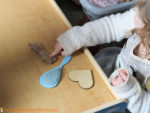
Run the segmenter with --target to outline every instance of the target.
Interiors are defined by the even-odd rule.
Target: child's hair
[[[139,15],[142,20],[143,21],[145,25],[144,28],[140,29],[135,29],[135,31],[140,37],[142,41],[142,42],[146,48],[147,55],[150,55],[150,0],[139,0],[137,4],[138,6]]]

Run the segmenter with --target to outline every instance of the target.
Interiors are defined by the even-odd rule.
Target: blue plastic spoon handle
[[[56,86],[59,82],[61,77],[61,71],[63,67],[63,65],[67,64],[71,59],[71,56],[68,56],[64,57],[61,63],[58,67],[52,69],[42,74],[40,78],[40,84],[45,87],[48,88],[52,88]]]
[[[64,57],[64,58],[61,63],[59,67],[62,67],[66,64],[71,60],[71,56],[68,56]]]

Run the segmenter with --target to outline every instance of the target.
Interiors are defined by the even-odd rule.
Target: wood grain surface
[[[40,57],[29,49],[28,43],[33,42],[39,42],[43,44],[50,52],[52,51],[56,42],[56,38],[62,33],[71,27],[69,23],[56,4],[54,0],[0,0],[0,63],[0,107],[3,107],[5,111],[5,109],[57,109],[56,113],[78,113],[114,100],[116,99],[112,94],[103,80],[100,76],[98,72],[82,50],[75,53],[70,63],[69,63],[63,68],[61,80],[57,87],[50,89],[45,88],[41,86],[39,82],[39,78],[41,74],[50,69],[60,64],[63,57],[59,56],[59,60],[55,63],[51,65],[46,64],[42,62]],[[68,73],[75,69],[91,69],[93,74],[95,86],[88,90],[82,89],[77,84],[73,82],[68,79]],[[23,113],[39,113],[34,111],[26,112],[20,111]],[[42,111],[42,113],[48,113],[43,111]],[[12,113],[17,113],[16,111]]]

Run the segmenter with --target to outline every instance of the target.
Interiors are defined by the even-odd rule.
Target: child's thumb
[[[62,56],[66,56],[66,55],[65,51],[62,51],[61,54]]]

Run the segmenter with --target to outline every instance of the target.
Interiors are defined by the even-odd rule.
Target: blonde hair
[[[139,0],[137,4],[139,12],[139,15],[142,20],[143,21],[145,25],[144,28],[139,29],[135,29],[135,32],[139,35],[141,39],[143,44],[146,48],[147,55],[149,55],[150,53],[150,0]]]

